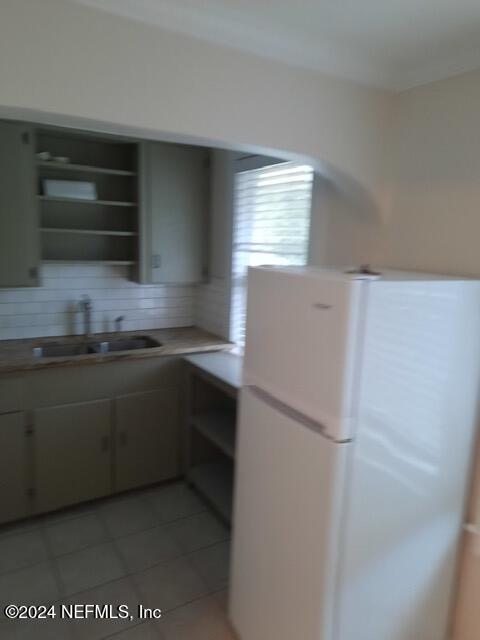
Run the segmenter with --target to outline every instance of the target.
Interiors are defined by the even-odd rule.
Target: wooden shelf
[[[236,417],[234,411],[218,409],[219,410],[212,410],[194,415],[190,417],[190,421],[193,427],[206,438],[215,445],[226,455],[233,459],[235,454],[235,427]]]
[[[203,463],[193,467],[189,471],[187,477],[188,481],[199,491],[227,522],[231,522],[233,495],[233,464],[226,462],[213,462]]]
[[[186,478],[223,518],[229,523],[231,518],[233,495],[235,449],[236,441],[236,423],[238,387],[241,381],[242,359],[231,354],[217,353],[213,354],[198,354],[204,357],[185,356],[187,366],[186,423],[188,440],[185,453]],[[212,359],[211,355],[218,356]]]
[[[83,260],[79,259],[63,260],[53,260],[43,259],[42,262],[44,264],[63,264],[70,265],[74,264],[91,265],[123,266],[127,266],[136,264],[136,261],[124,260]]]
[[[101,200],[86,200],[78,198],[56,197],[40,195],[38,197],[41,202],[50,202],[71,203],[85,205],[107,206],[126,207],[136,207],[138,203],[134,202],[117,201]]]
[[[52,161],[37,161],[37,166],[41,168],[57,170],[61,170],[75,172],[83,172],[93,174],[103,174],[117,176],[137,176],[136,172],[126,170],[112,169],[100,167],[79,164],[67,163],[60,163]]]
[[[125,231],[104,230],[84,229],[78,229],[46,227],[41,227],[41,232],[49,233],[64,234],[90,235],[111,236],[128,237],[132,237],[137,236],[137,232]]]
[[[65,131],[53,131],[38,129],[36,133],[36,152],[47,151],[54,157],[66,157],[74,160],[70,163],[47,161],[35,158],[38,183],[49,178],[78,181],[86,180],[95,184],[98,198],[92,200],[75,197],[75,192],[64,192],[63,196],[48,195],[40,190],[38,196],[42,263],[58,265],[91,265],[124,266],[136,265],[138,249],[137,243],[138,185],[133,177],[138,175],[138,144],[133,142],[87,135]]]

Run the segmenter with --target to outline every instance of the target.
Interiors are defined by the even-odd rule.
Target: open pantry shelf
[[[36,152],[48,153],[53,157],[64,157],[70,160],[65,163],[39,159],[36,161],[42,261],[51,264],[77,264],[132,265],[136,263],[138,254],[138,146],[136,142],[114,137],[63,131],[52,129],[41,129],[36,134]],[[96,199],[91,200],[72,197],[58,197],[45,195],[47,179],[94,183]]]
[[[215,409],[192,415],[189,421],[195,429],[216,446],[229,457],[233,459],[235,454],[235,421],[236,419],[235,412],[227,409]]]
[[[241,384],[243,359],[228,352],[216,352],[186,356],[187,374],[186,430],[185,467],[187,480],[217,511],[228,524],[231,520],[236,433],[237,398]]]
[[[41,232],[42,260],[69,261],[97,261],[120,262],[132,262],[136,260],[136,238],[131,235],[118,235],[93,233],[71,233],[69,229],[65,231],[47,232]]]
[[[187,479],[211,504],[227,522],[231,522],[233,495],[233,465],[227,461],[206,462],[195,466],[190,469],[187,475]]]

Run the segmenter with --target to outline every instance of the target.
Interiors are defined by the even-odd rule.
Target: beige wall
[[[442,272],[480,276],[480,70],[434,83],[400,94],[395,102],[395,133],[393,173],[394,177],[393,205],[390,219],[381,240],[381,261],[395,266]]]
[[[21,118],[179,141],[197,141],[266,154],[309,159],[326,177],[319,181],[314,209],[311,254],[315,264],[375,261],[369,234],[387,216],[389,176],[387,146],[392,108],[392,94],[249,55],[75,4],[66,0],[0,0],[0,116]],[[207,293],[205,312],[225,299],[223,276],[226,257],[223,244],[214,240],[229,233],[217,216],[212,239],[212,272],[217,280]]]
[[[335,180],[318,181],[315,195],[316,215],[313,222],[312,256],[315,263],[349,263],[366,260],[395,266],[480,275],[480,253],[476,247],[480,221],[477,210],[480,187],[480,129],[477,124],[480,107],[480,72],[471,73],[421,87],[395,96],[178,35],[61,0],[2,0],[0,7],[0,115],[38,113],[51,121],[90,122],[94,126],[147,133],[157,136],[206,139],[227,145],[298,154],[326,162]]]
[[[312,157],[334,169],[342,199],[367,209],[372,219],[379,220],[383,214],[388,173],[384,154],[390,114],[391,95],[344,81],[259,58],[164,31],[152,26],[108,14],[61,0],[2,0],[0,7],[0,117],[21,108],[49,114],[65,114],[70,118],[86,118],[98,123],[105,122],[145,133],[191,136],[242,147],[256,146],[260,152],[283,151]]]

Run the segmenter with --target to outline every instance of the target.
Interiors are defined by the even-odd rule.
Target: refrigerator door
[[[352,437],[355,414],[355,376],[362,336],[363,295],[367,286],[364,281],[325,275],[322,271],[255,268],[249,270],[246,343],[244,370],[244,383],[261,388],[279,400],[322,424],[333,439],[342,440]]]
[[[475,282],[380,282],[370,287],[357,429],[350,469],[350,485],[345,518],[338,588],[338,640],[445,640],[452,637],[449,632],[449,615],[456,576],[457,553],[462,524],[468,471],[478,425],[478,404],[480,361],[480,284]],[[458,640],[466,640],[470,636],[458,634]],[[475,639],[480,637],[477,627]]]
[[[351,445],[335,443],[322,435],[317,425],[288,410],[255,389],[244,388],[241,393],[237,446],[230,612],[231,618],[240,640],[332,640],[331,626],[334,601],[334,579],[336,572],[337,542],[340,536],[340,512],[343,500],[345,469]]]

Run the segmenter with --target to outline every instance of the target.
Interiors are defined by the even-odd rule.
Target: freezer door
[[[245,383],[260,387],[276,398],[324,425],[332,438],[339,440],[351,437],[355,415],[355,373],[360,349],[363,308],[362,299],[367,284],[361,280],[329,279],[310,272],[299,272],[260,268],[249,270],[246,343],[244,371]]]
[[[251,389],[245,388],[241,392],[239,424],[238,429],[230,610],[231,619],[240,640],[332,640],[331,624],[340,522],[346,462],[352,445],[335,443],[323,436],[308,420],[302,421],[292,413],[288,414],[273,402]]]

